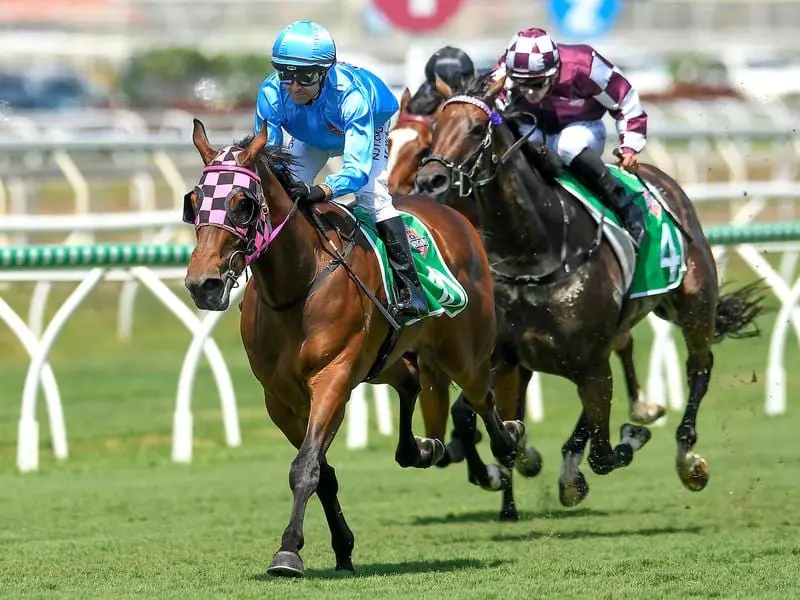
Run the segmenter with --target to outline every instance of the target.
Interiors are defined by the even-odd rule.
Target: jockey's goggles
[[[552,79],[550,76],[540,76],[536,77],[526,76],[528,77],[511,75],[510,77],[514,84],[522,88],[534,90],[541,90],[551,83]]]
[[[310,86],[319,82],[324,74],[324,69],[273,65],[278,73],[279,80],[286,85],[295,82],[302,86]]]

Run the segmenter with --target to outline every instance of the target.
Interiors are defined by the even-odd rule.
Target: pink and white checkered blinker
[[[512,38],[507,46],[505,58],[505,65],[508,72],[511,76],[528,77],[549,77],[557,72],[560,62],[558,46],[544,30],[536,28],[531,28],[517,33]]]
[[[199,208],[195,211],[191,201],[191,193],[185,195],[183,217],[184,222],[194,225],[196,229],[206,226],[214,226],[227,230],[246,243],[245,260],[247,266],[262,255],[271,240],[271,227],[264,201],[260,178],[257,173],[238,164],[237,157],[243,150],[230,145],[222,150],[203,170],[202,176],[194,191],[198,194],[200,201]],[[230,201],[240,190],[246,194],[250,202],[245,205],[247,214],[233,213]]]

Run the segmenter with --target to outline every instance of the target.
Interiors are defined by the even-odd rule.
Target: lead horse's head
[[[452,95],[445,101],[437,118],[429,155],[424,158],[416,179],[416,187],[420,192],[436,197],[442,202],[454,189],[462,198],[472,193],[479,170],[493,168],[486,162],[492,160],[493,129],[502,122],[501,117],[492,107],[505,82],[504,78],[494,80],[488,75],[473,82],[463,94]]]
[[[256,164],[267,141],[266,123],[259,133],[243,146],[231,145],[218,150],[211,147],[202,122],[194,119],[193,141],[205,165],[198,184],[184,196],[183,221],[195,225],[197,244],[192,254],[185,279],[185,285],[198,308],[209,310],[224,310],[228,307],[230,292],[244,268],[263,254],[275,234],[270,223],[268,206]]]

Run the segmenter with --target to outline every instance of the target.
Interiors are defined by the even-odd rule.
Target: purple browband
[[[479,108],[485,112],[489,118],[492,125],[497,126],[502,123],[502,116],[497,112],[491,109],[488,104],[481,100],[480,99],[465,95],[457,95],[448,99],[443,106],[446,106],[451,103],[465,103],[473,105]]]

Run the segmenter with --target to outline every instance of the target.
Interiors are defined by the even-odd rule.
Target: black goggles
[[[289,84],[295,82],[302,86],[310,86],[318,83],[325,71],[317,68],[303,68],[275,66],[279,78],[282,83]]]
[[[534,90],[541,90],[551,83],[551,77],[512,77],[511,78],[515,85],[519,86],[520,88]]]

